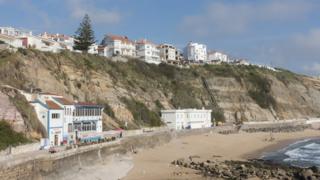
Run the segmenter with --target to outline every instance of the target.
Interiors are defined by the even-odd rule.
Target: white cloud
[[[290,0],[278,1],[274,0],[263,3],[264,2],[255,3],[251,2],[241,3],[230,3],[227,1],[211,3],[207,7],[202,13],[195,15],[186,16],[182,21],[181,29],[187,29],[196,35],[203,36],[207,36],[213,33],[234,34],[241,33],[245,32],[249,30],[253,24],[258,23],[276,23],[274,22],[283,23],[288,21],[292,22],[306,17],[304,16],[313,8],[311,3],[295,0]]]
[[[88,14],[94,23],[103,24],[112,24],[119,23],[121,19],[121,14],[118,12],[114,10],[108,10],[100,8],[95,5],[93,0],[68,0],[68,2],[69,8],[71,12],[71,16],[78,19],[83,18],[84,14]]]

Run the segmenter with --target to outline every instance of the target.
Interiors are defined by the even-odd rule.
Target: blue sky
[[[0,0],[0,26],[12,26],[31,30],[36,34],[46,31],[52,33],[62,33],[73,35],[77,28],[84,14],[88,13],[91,18],[97,39],[100,42],[104,34],[108,33],[126,35],[133,39],[147,38],[157,43],[165,42],[174,44],[180,48],[190,41],[205,43],[209,49],[221,50],[233,56],[246,58],[253,62],[287,68],[296,72],[312,75],[320,75],[320,1],[316,0],[271,0],[267,1],[261,0],[228,0],[223,1],[209,0],[94,0]]]

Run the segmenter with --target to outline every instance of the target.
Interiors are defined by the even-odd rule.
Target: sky
[[[300,73],[319,76],[320,72],[320,0],[314,0],[207,0],[0,0],[0,26],[11,26],[28,30],[32,30],[35,35],[44,32],[73,35],[79,25],[83,16],[87,13],[91,19],[97,42],[99,43],[105,34],[114,34],[125,35],[134,40],[145,38],[157,43],[171,43],[182,49],[190,41],[207,44],[208,49],[223,51],[233,57],[248,59],[250,62],[284,68]]]

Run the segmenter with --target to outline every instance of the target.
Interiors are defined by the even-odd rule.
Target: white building
[[[160,56],[160,51],[157,47],[157,45],[151,42],[144,39],[145,40],[141,40],[136,43],[137,55],[140,59],[148,63],[159,64],[161,63]]]
[[[98,55],[101,56],[108,57],[112,57],[113,55],[113,53],[109,54],[110,51],[109,50],[108,46],[100,45],[98,47]]]
[[[61,96],[57,95],[50,94],[44,93],[46,94],[39,94],[35,100],[31,102],[34,107],[38,117],[40,121],[47,131],[48,134],[49,146],[58,146],[62,144],[73,144],[76,140],[87,141],[98,140],[100,136],[99,133],[102,133],[103,129],[102,124],[102,115],[103,107],[99,105],[92,103],[77,103],[69,101]]]
[[[89,47],[88,52],[90,54],[98,54],[98,50],[99,46],[95,43],[93,44]]]
[[[19,37],[32,36],[32,32],[30,31],[29,31],[18,29],[11,27],[0,27],[0,34],[8,35],[10,36]]]
[[[102,41],[101,45],[109,47],[107,48],[108,52],[107,52],[104,54],[108,56],[106,57],[118,56],[116,55],[125,56],[135,57],[136,55],[136,47],[134,42],[130,40],[129,39],[129,38],[125,36],[113,35],[106,35],[104,39]]]
[[[45,39],[39,36],[27,36],[25,37],[21,37],[22,43],[24,48],[33,48],[41,51],[52,52],[56,53],[59,52],[64,49],[59,43],[53,40],[49,39]]]
[[[41,38],[46,39],[52,40],[59,43],[61,47],[62,46],[65,49],[71,51],[73,51],[73,48],[75,39],[73,37],[62,34],[51,34],[44,32],[46,33],[40,34],[40,36]]]
[[[45,128],[47,133],[47,137],[49,141],[49,146],[59,146],[63,144],[63,108],[56,103],[48,96],[44,96],[39,99],[37,99],[31,103],[34,107],[39,120]]]
[[[208,53],[208,59],[206,60],[211,61],[218,61],[225,62],[229,62],[228,57],[229,56],[221,52],[215,51],[211,51],[209,52]]]
[[[0,41],[1,41],[13,47],[17,48],[21,48],[23,47],[22,40],[13,36],[10,35],[0,34]]]
[[[207,61],[207,49],[206,45],[197,43],[190,42],[185,48],[184,51],[184,56],[185,60],[197,63],[202,63],[206,61]]]
[[[160,51],[160,57],[161,61],[163,61],[170,64],[179,64],[180,62],[180,53],[177,48],[172,45],[168,44],[162,44],[158,47]]]
[[[203,128],[207,128],[212,126],[211,119],[211,114],[212,110],[200,109],[176,109],[174,110],[161,110],[161,117],[162,119],[170,129],[180,130],[183,129],[192,129]]]

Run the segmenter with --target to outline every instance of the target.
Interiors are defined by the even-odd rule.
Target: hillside
[[[61,94],[70,99],[82,101],[91,101],[104,104],[105,108],[104,122],[106,129],[117,127],[123,127],[126,121],[130,128],[138,128],[142,126],[156,126],[161,125],[159,114],[160,109],[177,108],[209,108],[214,110],[214,115],[217,121],[233,122],[240,123],[244,121],[262,121],[280,119],[288,119],[306,117],[315,117],[320,116],[320,82],[309,77],[295,74],[285,70],[280,70],[276,72],[251,66],[214,65],[196,66],[188,68],[180,68],[163,64],[158,66],[144,63],[135,59],[120,58],[118,63],[105,58],[92,55],[85,55],[67,52],[57,54],[41,52],[34,50],[20,50],[15,53],[4,51],[0,52],[0,84],[4,84],[28,91],[34,90]],[[38,126],[33,129],[42,129]]]

